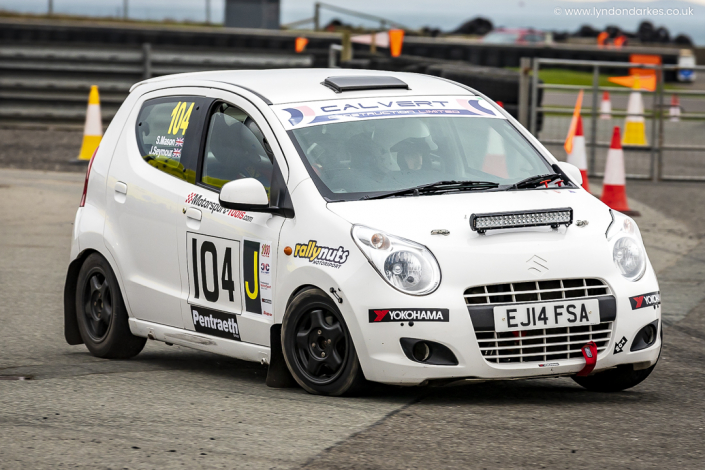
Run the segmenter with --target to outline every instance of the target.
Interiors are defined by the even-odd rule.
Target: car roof
[[[164,88],[178,86],[180,81],[187,81],[192,83],[194,79],[210,82],[220,82],[242,87],[254,92],[272,104],[279,104],[336,99],[389,97],[443,95],[473,95],[469,90],[446,80],[423,74],[355,69],[340,69],[336,68],[316,69],[307,68],[305,69],[281,69],[218,71],[201,72],[172,75],[154,78],[134,85],[133,89],[142,84],[160,84]],[[339,94],[321,83],[327,78],[340,76],[384,76],[397,78],[408,84],[409,89],[389,89],[345,91]]]

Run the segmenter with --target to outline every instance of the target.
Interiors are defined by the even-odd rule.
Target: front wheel
[[[590,391],[603,392],[619,392],[634,387],[646,379],[654,369],[657,363],[648,368],[640,370],[634,370],[631,364],[620,365],[615,368],[584,377],[572,376],[573,380],[580,385]]]
[[[342,315],[330,297],[318,289],[309,289],[297,294],[288,306],[282,326],[282,347],[285,360],[290,371],[300,386],[310,393],[315,394],[337,396],[354,393],[365,381],[350,334]]]
[[[76,291],[76,310],[79,329],[82,339],[92,355],[103,358],[124,359],[137,355],[144,347],[146,339],[132,335],[129,328],[127,313],[116,277],[107,260],[97,253],[93,253],[85,260],[79,272]]]

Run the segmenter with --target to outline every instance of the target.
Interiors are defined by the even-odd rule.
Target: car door
[[[104,239],[118,265],[124,284],[124,297],[132,316],[138,319],[183,328],[180,298],[182,291],[177,242],[177,223],[181,221],[184,196],[195,183],[195,169],[201,142],[204,112],[209,100],[204,95],[203,89],[173,89],[147,94],[139,100],[130,116],[118,142],[110,167],[107,189],[107,210]]]
[[[188,195],[179,227],[179,236],[183,294],[182,308],[185,327],[202,333],[239,341],[269,346],[269,329],[273,322],[273,284],[279,234],[285,217],[262,212],[247,212],[225,209],[219,205],[219,191],[226,182],[242,178],[256,178],[264,185],[271,199],[273,193],[286,190],[283,176],[278,162],[284,162],[280,149],[276,146],[270,147],[268,142],[275,142],[274,135],[255,106],[243,98],[224,91],[212,90],[209,96],[215,99],[208,111],[194,189]]]

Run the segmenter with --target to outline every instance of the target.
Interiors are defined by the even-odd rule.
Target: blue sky
[[[648,19],[658,26],[664,25],[673,33],[687,33],[698,43],[705,45],[705,0],[680,1],[676,0],[637,1],[621,0],[617,1],[527,0],[423,0],[327,0],[329,3],[390,18],[412,27],[431,26],[447,30],[455,28],[461,23],[476,16],[486,16],[497,26],[526,27],[574,31],[582,24],[588,24],[600,28],[612,23],[628,30],[635,30],[640,21]],[[180,20],[185,19],[204,20],[206,0],[128,0],[130,16],[136,18],[162,19],[169,18]],[[693,16],[648,16],[642,15],[613,17],[569,16],[564,13],[566,8],[675,8],[680,9],[693,8]],[[55,11],[64,13],[121,16],[123,0],[54,0]],[[282,22],[285,23],[312,16],[314,0],[282,0]],[[0,9],[30,12],[46,11],[48,0],[0,0]],[[219,22],[223,19],[224,0],[210,0],[213,21]],[[324,21],[340,15],[325,12]],[[343,18],[356,24],[365,24],[352,18]],[[564,9],[562,14],[556,15],[555,8]]]

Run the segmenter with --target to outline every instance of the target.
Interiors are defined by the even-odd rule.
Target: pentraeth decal
[[[274,266],[272,258],[272,244],[268,241],[249,240],[245,239],[243,245],[243,284],[245,303],[245,310],[250,313],[261,314],[269,317],[273,317],[272,302],[272,282]]]
[[[319,246],[317,240],[310,240],[308,243],[295,245],[295,249],[293,254],[295,258],[307,259],[310,263],[329,267],[338,268],[346,262],[350,252],[340,245],[338,248],[323,246]]]
[[[310,126],[343,121],[416,116],[454,116],[496,118],[505,119],[491,105],[480,97],[470,96],[421,96],[410,98],[383,98],[347,99],[320,101],[272,106],[283,125],[288,130]]]
[[[648,307],[655,307],[661,304],[660,292],[656,291],[658,292],[654,292],[632,297],[629,298],[631,304],[632,310],[635,310]]]
[[[423,309],[414,308],[410,309],[369,309],[369,323],[382,322],[400,322],[404,321],[425,322],[449,322],[449,309]]]
[[[197,332],[232,340],[240,341],[240,334],[236,315],[226,313],[201,307],[191,306],[191,315],[194,327]]]

